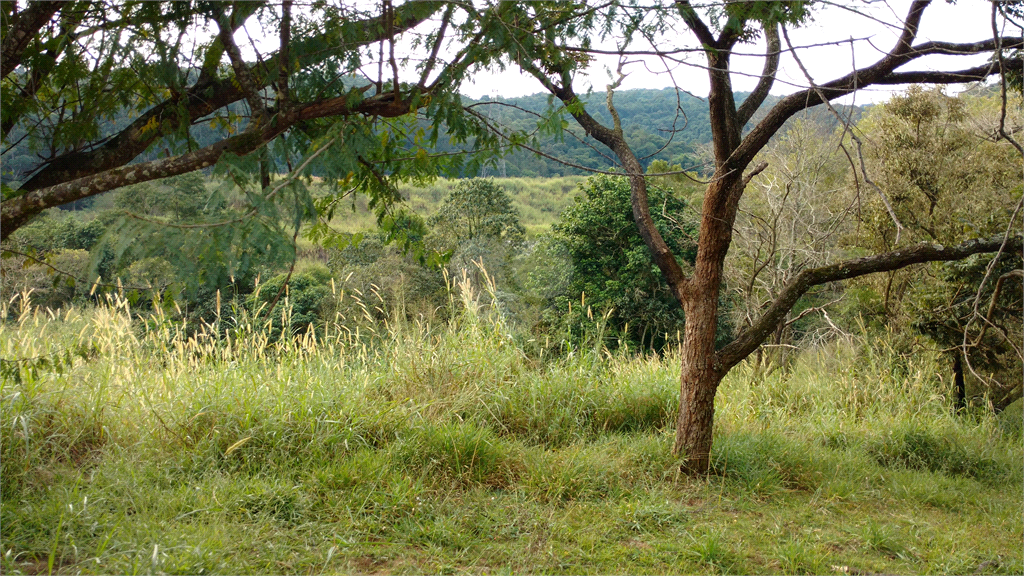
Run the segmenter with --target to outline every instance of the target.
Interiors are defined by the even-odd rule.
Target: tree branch
[[[235,27],[226,13],[222,12],[218,20],[219,30],[219,38],[228,57],[235,74],[235,79],[250,107],[255,123],[262,123],[266,121],[266,106],[259,93],[259,88],[243,58],[239,49],[233,38],[233,32]]]
[[[19,65],[24,51],[41,28],[48,23],[55,13],[73,3],[69,2],[48,0],[44,1],[30,2],[28,7],[23,11],[17,14],[11,27],[3,41],[0,50],[0,77],[5,77]]]
[[[951,261],[960,260],[974,254],[994,252],[1000,249],[1005,238],[1001,235],[993,238],[969,240],[951,248],[936,244],[923,243],[909,248],[843,262],[802,271],[788,283],[765,313],[734,340],[718,352],[719,364],[724,371],[735,365],[755,350],[779,324],[800,298],[810,287],[878,272],[892,271],[914,264],[937,261]],[[1024,243],[1022,237],[1018,236],[1007,241],[1006,248],[1020,252]]]
[[[998,299],[1001,294],[1002,288],[1005,281],[1012,278],[1016,278],[1024,283],[1024,270],[1020,269],[1016,269],[1001,275],[997,280],[990,300],[990,304],[987,312],[984,318],[981,331],[972,344],[972,346],[977,346],[983,338],[989,326],[992,325],[992,318],[997,306]]]
[[[999,136],[1012,144],[1020,154],[1024,155],[1024,147],[1006,132],[1005,127],[1007,99],[1007,87],[1005,62],[997,24],[996,13],[997,15],[998,2],[992,1],[991,25],[996,46],[995,50],[996,62],[1002,71],[1000,79],[1000,93],[1001,109],[998,131]],[[1015,70],[1019,76],[1022,73],[1020,64],[1018,64]]]
[[[156,105],[103,144],[91,150],[67,153],[53,159],[21,186],[21,190],[32,191],[100,173],[123,166],[143,152],[154,142],[171,133],[185,120],[192,122],[245,97],[245,93],[230,78],[217,80],[211,78],[191,86],[180,98],[173,98]],[[299,68],[317,63],[336,54],[336,50],[321,50],[321,46],[337,44],[327,32],[299,42],[293,40],[288,49],[298,57]],[[395,32],[403,32],[421,24],[443,6],[441,2],[409,2],[397,8]],[[353,28],[363,35],[348,42],[348,46],[365,45],[382,39],[386,32],[375,25],[377,18],[354,24]],[[262,89],[273,83],[273,78],[264,72],[280,67],[280,54],[273,54],[266,62],[266,66],[251,71],[257,89]],[[186,110],[187,118],[182,118],[182,109]]]
[[[763,71],[760,80],[752,93],[746,98],[737,111],[737,126],[742,129],[761,105],[773,86],[780,58],[781,45],[777,25],[771,25],[764,28],[767,46]]]
[[[620,132],[602,125],[585,110],[574,91],[571,84],[564,79],[568,75],[563,73],[564,86],[558,87],[538,68],[532,62],[520,61],[520,66],[535,77],[564,104],[574,118],[585,131],[613,151],[619,159],[630,180],[632,211],[640,234],[651,253],[652,259],[662,272],[673,294],[682,303],[691,289],[689,280],[654,224],[650,212],[645,180],[642,168]]]
[[[925,2],[918,0],[912,7],[906,21],[904,32],[894,48],[875,64],[854,71],[838,79],[790,95],[781,100],[745,138],[729,159],[732,167],[743,169],[787,120],[799,111],[822,104],[822,96],[831,101],[873,84],[895,84],[911,82],[918,78],[942,83],[961,82],[984,78],[1000,72],[998,66],[994,64],[970,69],[959,73],[927,72],[895,73],[895,69],[923,56],[934,54],[976,54],[994,50],[997,45],[997,39],[989,39],[979,42],[956,44],[941,42],[927,42],[914,46],[909,46],[908,41],[916,31]],[[1024,47],[1024,40],[1020,37],[1008,37],[998,39],[1004,49],[1015,49]]]
[[[282,16],[279,34],[280,42],[279,55],[280,59],[279,76],[277,87],[277,106],[280,111],[287,113],[291,107],[289,91],[289,77],[291,69],[290,55],[291,31],[291,18],[292,0],[282,0]]]
[[[1005,71],[1015,71],[1020,72],[1022,68],[1022,58],[1014,58],[1004,59],[1003,63],[988,63],[971,68],[955,71],[911,71],[890,73],[873,83],[879,85],[922,84],[942,84],[980,82],[993,75],[1001,74]]]
[[[182,174],[213,165],[227,152],[243,155],[253,152],[278,136],[297,122],[329,116],[349,115],[356,113],[395,117],[410,113],[411,102],[395,100],[393,94],[389,93],[364,100],[355,108],[349,107],[347,95],[300,106],[288,115],[278,114],[278,121],[261,125],[253,124],[246,131],[203,148],[181,155],[118,168],[40,189],[6,200],[0,206],[0,240],[4,239],[34,216],[45,209],[88,197],[123,186]]]
[[[688,0],[678,0],[676,3],[678,11],[686,24],[705,47],[716,47],[717,43],[712,33],[700,18]]]
[[[448,26],[454,11],[455,4],[450,4],[443,15],[441,26],[438,32],[430,54],[425,63],[418,85],[421,90],[425,87],[429,75],[436,63],[438,53],[443,41]]]

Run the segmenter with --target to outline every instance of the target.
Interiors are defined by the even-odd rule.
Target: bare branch
[[[456,4],[450,4],[443,15],[441,26],[438,32],[430,54],[425,63],[418,85],[422,90],[425,86],[430,73],[435,65],[437,60],[437,56],[454,11]]]
[[[764,68],[760,80],[752,93],[746,98],[737,111],[737,125],[741,127],[745,125],[759,108],[773,86],[780,58],[780,50],[781,46],[777,26],[771,25],[764,28],[767,45]]]
[[[280,38],[279,58],[280,62],[279,71],[279,78],[277,86],[277,93],[278,109],[287,113],[291,107],[289,91],[289,78],[291,65],[290,60],[291,26],[291,11],[293,0],[282,0],[282,17],[279,34]]]
[[[734,340],[718,352],[718,366],[723,370],[730,368],[754,351],[777,326],[800,298],[810,287],[869,274],[900,269],[913,264],[936,261],[949,261],[960,260],[974,254],[992,252],[1003,249],[1020,251],[1023,245],[1021,236],[1006,239],[1001,235],[993,238],[970,240],[953,247],[924,243],[908,248],[811,269],[804,270],[789,282],[765,313]]]
[[[990,304],[987,312],[985,316],[981,331],[970,346],[977,346],[983,338],[987,329],[992,323],[992,318],[997,306],[998,299],[1001,293],[1004,282],[1009,279],[1016,278],[1024,283],[1024,270],[1018,269],[1006,273],[1000,276],[997,280],[990,300]]]
[[[874,64],[854,71],[840,78],[820,85],[817,89],[812,88],[792,94],[779,102],[745,138],[729,159],[735,167],[742,168],[751,161],[757,153],[791,116],[797,112],[823,103],[823,98],[833,100],[874,84],[906,83],[912,74],[930,78],[940,82],[965,82],[966,73],[955,80],[942,76],[946,73],[894,73],[895,69],[921,57],[932,54],[976,54],[994,50],[997,44],[994,38],[972,43],[957,44],[938,42],[927,42],[914,46],[908,45],[915,35],[926,1],[918,0],[912,6],[900,39],[892,50]],[[1024,47],[1024,40],[1020,37],[1006,37],[999,39],[1004,49]],[[983,70],[973,69],[964,72],[972,72],[982,79],[999,72],[998,67],[993,65]]]
[[[788,327],[811,313],[820,312],[825,312],[826,308],[841,301],[844,296],[841,296],[821,306],[807,308],[795,317],[785,322],[784,325]],[[829,320],[832,327],[838,330],[833,323]]]
[[[748,174],[744,176],[743,181],[744,188],[753,178],[759,174],[768,167],[768,162],[762,162],[754,167]]]
[[[992,1],[991,24],[994,39],[996,43],[995,51],[996,61],[1000,68],[1000,91],[1001,105],[1000,118],[998,130],[1000,137],[1011,143],[1021,155],[1024,155],[1024,148],[1013,138],[1005,131],[1005,126],[1007,98],[1006,70],[1002,50],[1002,44],[997,25],[996,17],[998,6],[998,2]],[[1020,73],[1020,65],[1017,72]]]
[[[1018,215],[1024,205],[1024,197],[1017,204],[1008,224],[1000,246],[992,260],[987,264],[984,276],[979,284],[973,303],[971,316],[964,329],[961,347],[964,359],[970,372],[981,381],[991,381],[977,373],[970,361],[968,353],[968,333],[970,326],[975,319],[981,318],[983,322],[981,336],[983,336],[989,320],[995,300],[990,304],[989,317],[981,317],[978,308],[980,304],[982,293],[987,282],[1004,251],[1008,249],[1019,252],[1022,248],[1010,245],[1010,235],[1014,229],[1014,225]],[[1013,346],[1015,352],[1021,357],[1022,351]],[[980,335],[977,340],[972,346],[980,342]]]
[[[266,106],[259,92],[259,88],[243,58],[238,47],[233,38],[233,28],[231,20],[227,14],[222,12],[218,20],[220,32],[219,37],[223,46],[229,57],[238,84],[241,90],[249,104],[256,122],[261,123],[265,122],[267,113]]]
[[[894,72],[883,77],[872,84],[877,85],[895,85],[920,83],[929,84],[942,84],[980,82],[993,75],[1002,73],[1011,70],[1020,70],[1022,61],[1018,56],[1017,58],[1003,59],[1002,63],[996,62],[956,71],[918,71]]]

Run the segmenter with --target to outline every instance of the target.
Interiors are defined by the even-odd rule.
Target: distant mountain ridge
[[[700,148],[711,142],[710,120],[705,100],[673,88],[621,90],[614,94],[613,103],[620,117],[626,139],[645,168],[656,158],[699,172],[702,165]],[[602,144],[591,138],[587,138],[580,127],[566,114],[569,125],[567,129],[576,136],[566,135],[561,141],[550,137],[541,140],[540,151],[565,162],[561,163],[525,150],[514,151],[494,167],[481,170],[483,176],[559,176],[588,173],[577,166],[594,169],[607,169],[615,164],[614,156]],[[551,96],[541,93],[522,97],[472,100],[466,97],[466,103],[497,102],[487,116],[498,123],[518,129],[529,130],[536,125],[537,118],[521,109],[541,114],[550,107]],[[611,125],[612,121],[606,105],[607,94],[594,92],[580,97],[589,113],[604,124]],[[832,131],[840,123],[825,108],[819,107],[804,112],[799,117],[820,125],[823,131]],[[744,129],[748,131],[783,97],[770,95]],[[855,122],[860,118],[866,107],[838,107],[840,113]],[[749,92],[740,92],[733,95],[738,107],[747,96]]]
[[[701,148],[711,141],[711,132],[705,99],[671,88],[622,90],[615,93],[613,101],[622,123],[626,139],[645,168],[657,158],[701,173]],[[476,173],[444,174],[450,177],[488,176],[526,177],[546,177],[588,174],[588,169],[606,170],[617,165],[614,155],[596,140],[587,137],[571,117],[565,114],[568,132],[562,138],[544,137],[539,139],[539,150],[551,158],[540,156],[528,150],[516,150]],[[493,101],[497,104],[475,107],[495,123],[528,132],[535,132],[539,115],[551,107],[552,96],[540,93],[531,96],[474,100],[464,96],[466,105]],[[24,133],[15,128],[9,140],[18,143],[4,154],[1,178],[5,183],[21,180],[34,169],[39,160],[26,139],[19,141]],[[607,126],[612,123],[606,104],[607,95],[601,91],[579,96],[589,113]],[[190,129],[196,146],[205,146],[228,135],[225,127],[212,127],[209,122],[198,122]],[[821,124],[823,130],[831,130],[838,123],[824,108],[818,107],[803,114],[812,121]],[[750,129],[781,97],[769,96],[746,129]],[[141,154],[136,162],[150,160],[168,153],[164,143]],[[126,115],[112,120],[107,128],[115,132],[132,120]],[[453,145],[443,138],[436,148],[436,152],[450,152],[467,147]],[[243,103],[233,103],[228,110],[242,118],[246,114]],[[865,108],[855,107],[851,118],[856,122]],[[735,93],[736,102],[739,106],[749,93]]]

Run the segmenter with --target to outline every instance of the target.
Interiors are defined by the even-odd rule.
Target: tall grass
[[[681,477],[671,448],[678,393],[678,355],[638,356],[609,352],[597,341],[561,356],[562,343],[523,343],[485,293],[463,276],[452,289],[450,323],[434,325],[372,315],[381,298],[339,291],[350,302],[322,329],[274,341],[267,320],[238,308],[233,316],[190,328],[160,314],[140,318],[125,300],[112,295],[103,306],[53,311],[34,309],[15,297],[16,320],[0,325],[0,358],[4,358],[0,397],[0,561],[4,572],[184,573],[253,572],[837,572],[1021,572],[1021,449],[1019,437],[1004,431],[990,414],[953,414],[934,357],[903,358],[883,340],[864,335],[804,353],[791,368],[754,382],[744,366],[724,380],[717,399],[714,475],[702,480]]]

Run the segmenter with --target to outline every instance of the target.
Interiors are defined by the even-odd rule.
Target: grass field
[[[52,312],[22,308],[0,330],[2,436],[0,450],[0,569],[4,573],[322,574],[326,573],[761,573],[857,574],[880,573],[1022,574],[1022,449],[1019,431],[988,413],[952,414],[936,358],[895,354],[885,340],[856,337],[804,353],[791,368],[754,383],[743,366],[729,375],[718,392],[713,474],[705,478],[680,477],[670,452],[678,393],[678,360],[674,355],[638,357],[608,352],[598,342],[557,357],[554,343],[524,342],[464,284],[451,304],[464,310],[450,326],[339,321],[312,337],[274,344],[244,315],[190,335],[168,318],[136,319],[127,303],[113,298],[108,306]]]
[[[521,220],[530,236],[547,231],[563,209],[570,204],[578,192],[578,185],[586,179],[582,175],[547,178],[494,178],[496,182],[506,189],[513,201],[513,206],[519,211]],[[428,186],[403,185],[399,190],[406,200],[404,207],[428,219],[438,210],[448,195],[454,182],[441,178]],[[366,207],[367,197],[358,197],[354,209],[339,210],[332,222],[333,227],[342,232],[353,233],[374,229],[376,225],[375,216]]]

